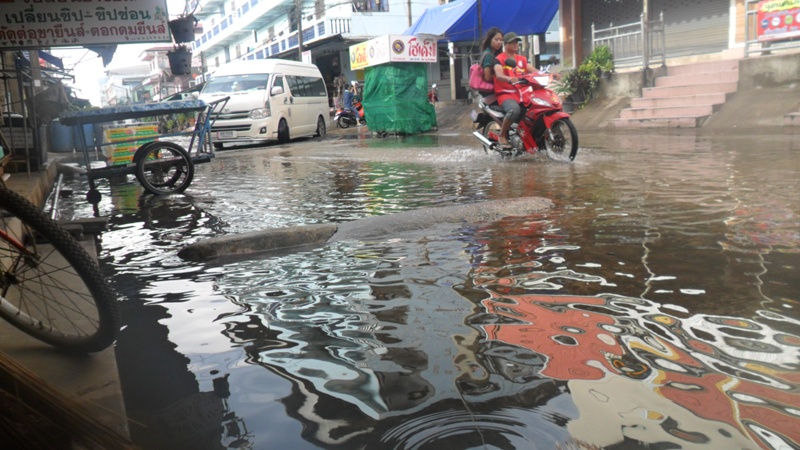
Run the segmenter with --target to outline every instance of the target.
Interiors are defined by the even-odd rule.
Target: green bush
[[[599,82],[600,77],[603,72],[612,72],[614,69],[613,56],[608,46],[599,46],[594,49],[591,54],[586,57],[578,68],[568,72],[560,81],[556,82],[553,88],[554,92],[570,97],[572,101],[579,102],[584,102],[592,99]]]
[[[612,72],[614,68],[613,56],[609,47],[605,46],[599,46],[594,49],[590,55],[586,58],[582,64],[587,66],[590,69],[600,73],[605,72]]]

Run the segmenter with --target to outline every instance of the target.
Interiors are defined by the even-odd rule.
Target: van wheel
[[[317,126],[316,136],[320,137],[324,137],[326,133],[326,123],[322,116],[318,117]]]
[[[278,142],[281,144],[285,144],[289,142],[290,138],[289,133],[289,129],[288,125],[285,120],[282,119],[279,123],[278,128]]]

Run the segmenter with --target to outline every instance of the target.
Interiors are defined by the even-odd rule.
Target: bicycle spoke
[[[85,352],[99,351],[113,343],[118,331],[118,311],[112,293],[104,282],[97,266],[76,240],[37,208],[15,193],[0,188],[0,291],[0,315],[20,329],[41,340],[67,349]]]

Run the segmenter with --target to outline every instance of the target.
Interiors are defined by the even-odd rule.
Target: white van
[[[329,103],[325,84],[317,65],[278,59],[259,59],[232,62],[216,70],[202,89],[199,98],[205,101],[213,101],[226,96],[231,97],[212,127],[212,140],[218,149],[226,142],[246,142],[275,140],[285,144],[291,138],[307,136],[323,136],[326,132],[329,114]]]

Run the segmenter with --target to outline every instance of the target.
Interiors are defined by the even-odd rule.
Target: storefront
[[[350,47],[350,68],[354,71],[364,70],[363,104],[369,130],[409,134],[427,131],[436,126],[436,117],[433,105],[428,102],[427,94],[428,90],[427,64],[437,62],[437,45],[435,40],[413,36],[385,35]]]
[[[592,51],[592,23],[598,29],[607,28],[636,22],[640,20],[646,6],[650,20],[658,20],[663,11],[665,31],[665,49],[667,58],[719,52],[729,47],[729,40],[731,0],[635,0],[618,0],[610,2],[582,1],[579,8],[581,20],[582,44],[581,49],[583,58]]]

